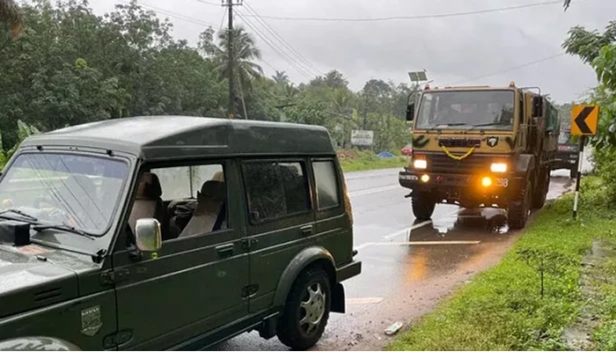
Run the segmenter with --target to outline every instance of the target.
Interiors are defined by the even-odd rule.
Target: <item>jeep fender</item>
[[[79,351],[81,349],[72,343],[61,339],[50,337],[44,337],[30,336],[28,337],[21,337],[0,341],[0,351],[34,351],[39,350],[62,351]]]
[[[321,264],[330,277],[332,293],[337,290],[336,286],[338,286],[336,276],[334,261],[333,257],[329,251],[322,247],[315,247],[317,246],[304,249],[294,257],[281,275],[274,298],[274,306],[278,307],[282,306],[286,303],[287,297],[292,286],[299,274],[310,265],[316,262],[323,263]]]
[[[525,176],[532,172],[535,168],[535,156],[531,154],[521,154],[519,156],[516,168],[516,174]]]

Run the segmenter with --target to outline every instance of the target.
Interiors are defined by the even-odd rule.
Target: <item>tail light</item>
[[[353,224],[353,219],[352,208],[347,186],[344,177],[342,177],[343,198],[344,204],[344,209],[349,219],[351,227]]]

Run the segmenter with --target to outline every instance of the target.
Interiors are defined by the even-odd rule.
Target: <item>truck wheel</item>
[[[532,192],[532,185],[529,179],[523,191],[523,201],[510,202],[508,209],[508,225],[510,229],[514,230],[518,230],[523,229],[526,225],[529,216],[530,210],[530,204]]]
[[[297,279],[292,287],[280,318],[277,325],[277,335],[280,341],[287,346],[295,350],[305,350],[313,346],[321,338],[327,323],[329,317],[331,305],[331,295],[330,282],[326,273],[321,269],[312,269],[303,272]]]
[[[533,209],[540,209],[544,206],[547,199],[547,194],[549,189],[550,181],[550,177],[549,170],[543,170],[539,179],[539,186],[534,190],[533,195]]]
[[[417,220],[422,221],[426,221],[430,219],[434,212],[436,203],[432,197],[426,194],[419,194],[412,197],[412,209],[413,213]]]

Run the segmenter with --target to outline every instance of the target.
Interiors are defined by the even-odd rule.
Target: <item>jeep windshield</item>
[[[29,222],[38,233],[64,231],[73,235],[100,236],[106,232],[118,204],[128,172],[128,166],[126,162],[105,157],[67,153],[24,153],[17,156],[6,172],[0,183],[0,216],[4,219],[11,219]]]
[[[417,116],[416,129],[472,129],[470,128],[497,130],[512,130],[514,119],[514,107],[515,95],[513,91],[507,90],[476,90],[474,91],[434,91],[426,92],[422,95]]]

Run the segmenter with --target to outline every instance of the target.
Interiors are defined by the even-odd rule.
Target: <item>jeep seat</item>
[[[162,190],[160,182],[156,174],[149,172],[144,172],[139,183],[136,196],[129,219],[129,225],[133,233],[136,234],[135,227],[137,220],[143,218],[154,218],[161,223],[161,229],[163,240],[165,240],[167,236],[167,216],[161,196],[162,196]]]

